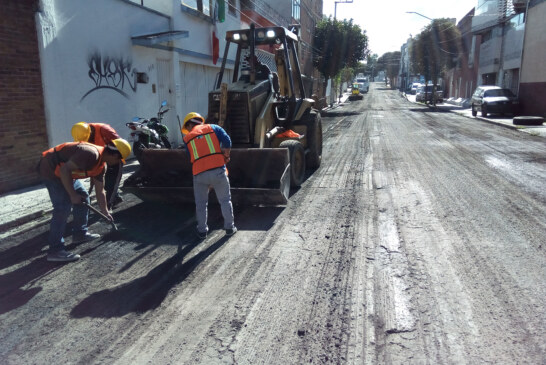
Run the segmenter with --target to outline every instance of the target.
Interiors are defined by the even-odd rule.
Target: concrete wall
[[[546,24],[546,0],[539,1],[533,0],[529,8],[528,19],[527,21],[521,72],[519,95],[522,105],[522,113],[530,115],[546,116],[546,105],[544,101],[546,93]]]
[[[2,0],[0,4],[0,58],[1,62],[0,77],[0,194],[18,188],[29,186],[35,184],[39,181],[35,169],[40,153],[48,148],[39,56],[34,15],[38,7],[38,1]]]
[[[480,75],[490,73],[498,73],[500,66],[500,62],[502,47],[502,33],[501,28],[502,27],[498,26],[492,30],[494,34],[492,38],[484,42],[480,45],[479,58],[479,63],[478,76]],[[482,78],[478,77],[479,83]]]

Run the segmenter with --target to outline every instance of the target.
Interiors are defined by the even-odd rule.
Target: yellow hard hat
[[[91,128],[88,123],[84,122],[75,123],[71,130],[71,133],[75,142],[87,142],[89,139],[91,132]]]
[[[182,134],[186,135],[187,133],[188,135],[189,131],[186,127],[187,123],[191,122],[201,124],[205,123],[205,120],[199,113],[193,112],[189,113],[188,113],[184,119],[183,125],[181,130]]]
[[[131,154],[131,146],[125,139],[119,138],[112,141],[112,142],[120,153],[122,157],[122,162],[125,163],[125,159]]]

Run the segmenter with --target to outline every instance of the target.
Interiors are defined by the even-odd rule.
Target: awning
[[[181,30],[176,31],[170,31],[151,34],[131,37],[133,45],[150,46],[161,43],[183,38],[189,38],[189,31]]]

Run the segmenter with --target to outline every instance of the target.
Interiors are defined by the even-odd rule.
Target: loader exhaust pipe
[[[255,53],[255,26],[253,22],[250,26],[249,40],[250,54],[250,83],[251,85],[255,85],[256,75],[256,67],[254,59]]]

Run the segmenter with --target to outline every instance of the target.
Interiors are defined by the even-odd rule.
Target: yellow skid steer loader
[[[306,97],[297,52],[298,37],[295,33],[283,27],[255,28],[253,24],[249,29],[230,31],[226,33],[226,47],[220,71],[213,90],[209,94],[207,123],[218,124],[226,130],[232,141],[231,160],[227,165],[233,204],[264,205],[282,205],[287,203],[291,187],[298,187],[304,182],[306,169],[315,170],[320,166],[322,155],[322,126],[320,113],[312,108],[314,100]],[[145,200],[176,202],[193,202],[192,179],[190,159],[185,149],[143,149],[140,161],[140,169],[125,181],[123,190],[134,194]],[[229,49],[233,43],[237,47],[234,69],[228,72],[226,66]],[[256,55],[270,55],[270,66],[264,66]],[[223,80],[231,73],[231,79]],[[271,52],[264,52],[264,47]]]

